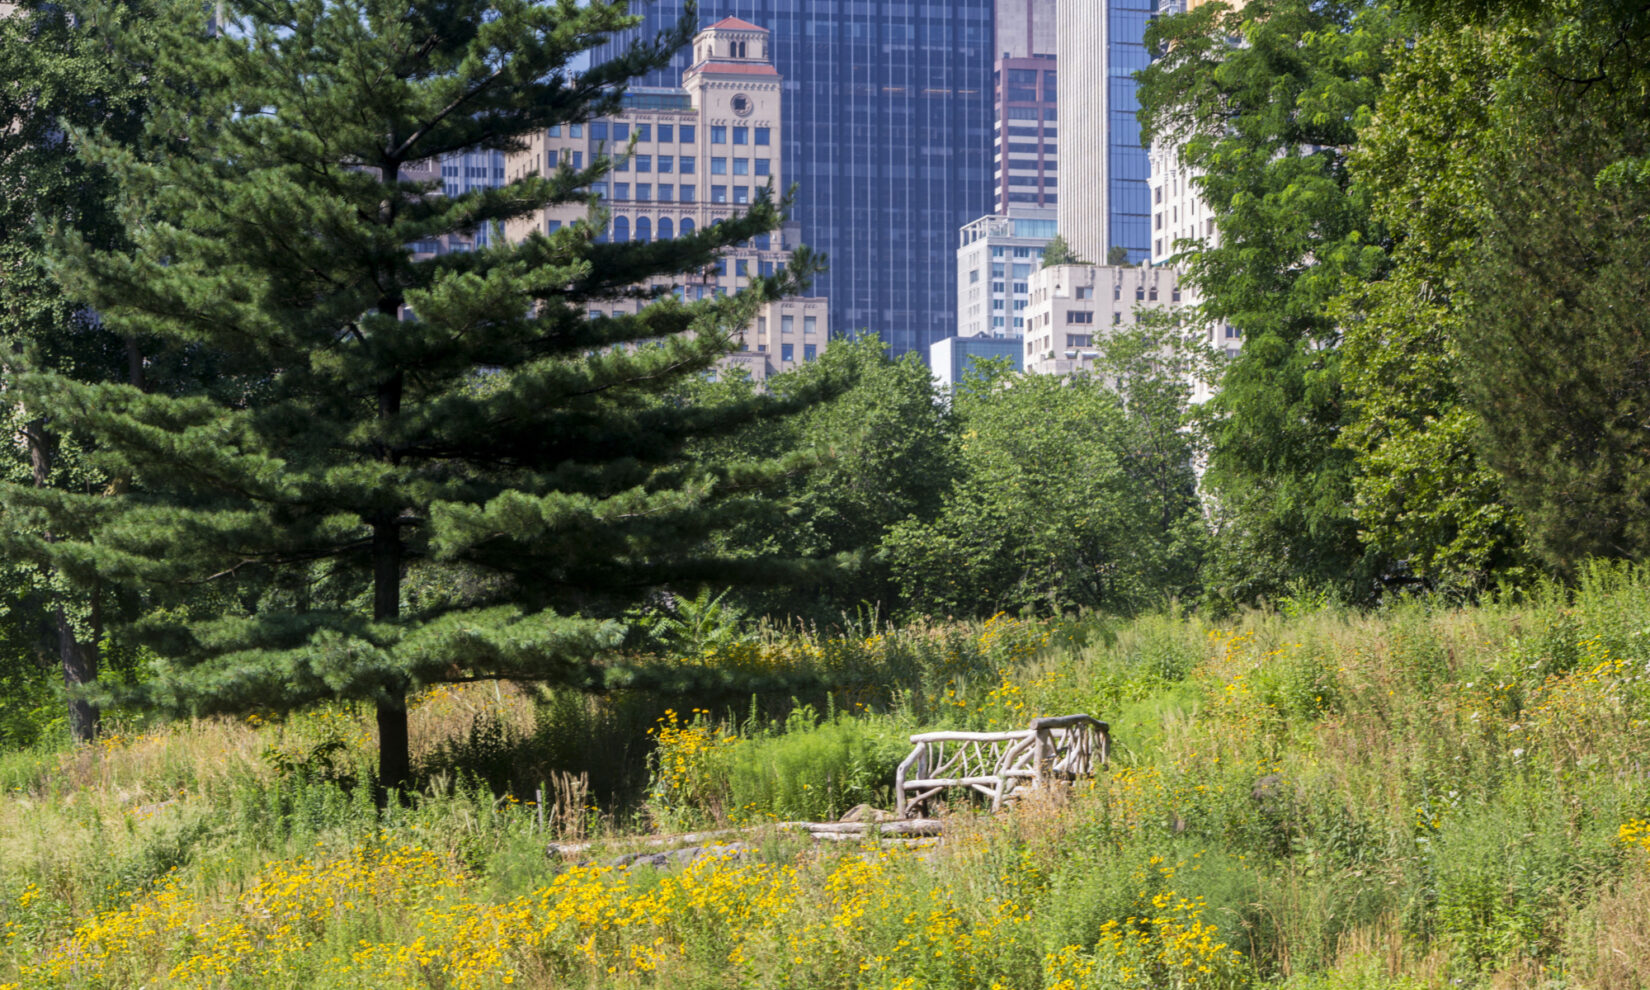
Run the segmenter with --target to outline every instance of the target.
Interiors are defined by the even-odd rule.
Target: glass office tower
[[[955,332],[955,231],[990,208],[992,201],[993,0],[954,0],[945,4],[897,0],[707,0],[698,11],[702,26],[732,15],[771,30],[776,68],[784,79],[783,155],[798,189],[794,214],[803,242],[828,255],[829,270],[816,281],[811,292],[828,297],[832,332],[853,334],[863,329],[883,336],[896,354],[919,350]],[[600,62],[632,38],[660,30],[681,16],[682,0],[657,0],[635,7],[646,21],[640,29],[592,54]],[[638,84],[674,85],[688,61],[684,50],[671,66]]]
[[[1149,259],[1151,246],[1151,211],[1148,156],[1141,144],[1135,74],[1149,64],[1143,36],[1156,5],[1155,0],[1057,0],[1060,105],[1059,232],[1080,257],[1103,263],[1113,247],[1125,248],[1130,264]]]

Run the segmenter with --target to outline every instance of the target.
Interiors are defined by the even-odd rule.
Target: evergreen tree
[[[1089,264],[1077,256],[1068,243],[1062,236],[1056,234],[1045,247],[1042,259],[1042,267],[1067,264]]]
[[[142,697],[155,705],[200,712],[297,707],[328,698],[365,699],[376,705],[382,785],[408,781],[407,695],[426,683],[505,677],[599,686],[616,674],[594,662],[623,635],[615,616],[655,588],[781,578],[801,566],[766,560],[733,561],[704,549],[709,532],[772,508],[762,488],[807,458],[709,463],[683,456],[691,439],[806,406],[832,384],[783,400],[757,396],[721,403],[672,401],[670,386],[724,356],[761,299],[799,288],[814,263],[801,251],[790,271],[732,296],[689,303],[639,285],[709,265],[721,250],[777,226],[783,205],[764,195],[744,213],[674,242],[602,243],[602,216],[517,243],[421,259],[409,246],[566,202],[583,202],[612,161],[523,175],[501,188],[445,198],[436,183],[408,179],[409,165],[467,148],[513,150],[538,129],[616,111],[625,81],[662,64],[690,35],[689,23],[583,72],[570,68],[581,51],[636,22],[621,2],[570,0],[278,0],[221,6],[223,31],[210,31],[207,12],[194,0],[166,6],[147,35],[107,29],[100,38],[130,64],[161,66],[167,85],[153,88],[148,137],[174,150],[149,160],[107,140],[83,139],[118,181],[130,249],[107,248],[67,231],[59,246],[58,275],[122,334],[145,334],[211,362],[211,377],[163,394],[124,384],[80,382],[39,362],[16,378],[19,395],[95,441],[99,469],[134,481],[118,500],[12,486],[8,512],[76,522],[84,537],[35,546],[68,574],[140,586],[220,587],[231,608],[192,619],[168,610],[136,629],[162,658]],[[635,317],[589,316],[593,302],[641,294],[648,302]]]

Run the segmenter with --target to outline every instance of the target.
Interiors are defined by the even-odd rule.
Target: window
[[[694,186],[690,185],[681,185],[678,187],[679,195],[678,200],[683,203],[691,203],[695,201],[696,195]]]
[[[1028,247],[1015,247],[1013,250],[1013,256],[1016,258],[1028,258],[1030,255],[1030,251]]]
[[[637,172],[651,172],[653,169],[653,160],[651,155],[637,155],[635,158],[635,167]]]
[[[991,267],[991,274],[993,278],[1004,278],[1006,275],[1006,265],[1002,263],[993,263]]]
[[[1013,274],[1016,279],[1028,279],[1031,271],[1031,267],[1030,263],[1024,264],[1017,263],[1013,265]]]
[[[605,199],[607,197],[608,187],[607,182],[594,182],[590,187],[592,192],[599,198]]]
[[[1161,204],[1163,200],[1162,191],[1162,187],[1160,186],[1154,190],[1154,203]]]
[[[992,246],[991,253],[993,258],[1002,258],[1006,256],[1006,251],[1004,247],[1000,246]]]
[[[608,136],[608,124],[604,121],[596,121],[590,123],[590,137],[594,140],[605,140]]]
[[[727,144],[727,126],[714,125],[710,127],[711,135],[711,144]]]
[[[770,144],[770,128],[766,127],[756,127],[754,130],[754,143],[759,146],[766,146]]]
[[[759,263],[760,276],[767,277],[774,275],[775,270],[774,262],[767,260],[761,260]]]
[[[651,125],[646,123],[641,123],[636,125],[636,132],[639,141],[651,141],[653,137],[651,133],[652,129]]]
[[[640,183],[635,186],[636,192],[635,197],[637,201],[651,201],[652,197],[652,184]]]
[[[553,125],[548,128],[548,136],[553,137],[561,137],[561,125]]]
[[[1073,348],[1080,347],[1089,347],[1093,345],[1093,334],[1067,334],[1065,337],[1065,346]]]
[[[788,336],[794,334],[794,316],[790,315],[781,315],[781,335]]]
[[[744,277],[749,277],[748,259],[736,259],[735,266],[735,274]]]
[[[1093,287],[1080,286],[1075,289],[1075,298],[1081,300],[1093,298]]]
[[[1155,241],[1155,253],[1159,255],[1163,254],[1163,240],[1160,238]]]
[[[1148,299],[1155,302],[1158,298],[1158,290],[1156,286],[1152,286],[1148,293]]]
[[[1005,317],[998,316],[993,318],[992,326],[1000,328],[1005,326]]]
[[[686,237],[694,233],[695,229],[694,221],[690,218],[683,218],[680,222],[680,236]]]
[[[1015,282],[1013,285],[1013,292],[1018,295],[1023,295],[1029,293],[1029,284],[1026,282]]]
[[[712,185],[710,188],[710,203],[727,203],[727,185]]]
[[[804,316],[803,321],[803,329],[804,337],[814,335],[817,331],[817,318],[813,316]]]
[[[1113,325],[1120,325],[1121,321],[1121,314],[1116,312],[1112,313],[1112,321]]]
[[[617,200],[626,200],[630,199],[630,183],[614,183],[614,198]]]
[[[749,186],[740,185],[733,187],[734,194],[733,201],[737,204],[745,204],[749,203]]]
[[[745,145],[749,144],[749,127],[737,126],[733,128],[733,144],[738,145]]]
[[[814,360],[817,354],[817,346],[813,344],[803,344],[804,356],[804,361],[810,361]]]
[[[572,166],[576,169],[581,169],[584,167],[582,151],[572,151]]]
[[[1181,292],[1176,286],[1171,293],[1171,301],[1177,303],[1181,302]]]
[[[673,198],[675,190],[674,185],[661,183],[658,187],[658,200],[662,202],[671,202]]]
[[[658,237],[662,240],[668,240],[673,238],[673,229],[672,220],[667,217],[659,219],[658,226]]]
[[[1090,311],[1069,310],[1066,315],[1066,324],[1092,324],[1094,321],[1094,313]]]
[[[1006,283],[1002,281],[993,281],[991,287],[991,291],[995,294],[999,294],[1006,291]]]
[[[678,126],[679,141],[683,143],[694,143],[696,140],[696,125],[683,124]]]
[[[583,124],[576,123],[569,126],[569,132],[571,137],[578,138],[583,136]]]
[[[745,175],[749,174],[749,159],[745,158],[733,158],[733,174],[738,175]]]
[[[650,219],[646,217],[638,217],[635,223],[635,240],[643,242],[647,242],[652,240],[652,232]]]
[[[1005,309],[1005,301],[999,298],[993,300],[992,305],[993,310],[1001,310]]]
[[[764,158],[754,159],[754,173],[759,176],[766,176],[770,175],[770,160]]]
[[[627,217],[620,216],[613,219],[613,238],[614,242],[621,242],[628,241],[630,237],[629,221]]]
[[[551,219],[547,221],[547,233],[553,233],[560,229],[563,225],[561,220]]]
[[[794,345],[791,343],[781,343],[781,360],[784,362],[792,362],[794,359]]]
[[[756,236],[754,240],[756,249],[764,251],[769,250],[771,246],[771,235],[768,233],[763,233]]]
[[[725,257],[720,257],[715,264],[717,275],[723,277],[727,276],[729,272],[728,259]]]
[[[1135,298],[1137,302],[1144,301],[1145,295],[1144,287],[1137,287],[1135,291]]]
[[[1236,339],[1241,338],[1241,331],[1229,325],[1225,327],[1225,337],[1228,339]]]
[[[628,156],[621,156],[615,159],[614,168],[615,171],[626,172],[630,170],[631,166],[631,158]]]
[[[611,126],[612,130],[612,136],[615,141],[628,141],[630,133],[630,124],[623,122],[613,122]]]
[[[659,155],[657,161],[657,171],[663,173],[670,173],[674,171],[675,160],[673,156],[667,155]]]
[[[696,158],[693,156],[681,156],[679,160],[680,170],[681,174],[694,174],[696,171]]]
[[[673,125],[667,124],[659,124],[657,127],[657,139],[661,142],[674,142]]]
[[[724,157],[711,157],[711,174],[720,175],[728,174],[728,159]]]
[[[980,269],[972,269],[969,274],[969,280],[971,284],[978,283],[980,279]]]

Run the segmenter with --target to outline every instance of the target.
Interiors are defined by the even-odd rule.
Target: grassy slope
[[[1042,627],[1002,620],[972,630],[912,630],[846,642],[798,641],[696,661],[761,670],[808,664],[854,682],[836,716],[771,725],[701,713],[664,722],[663,772],[647,807],[656,820],[686,825],[826,809],[875,791],[875,765],[916,725],[1016,725],[1035,715],[1087,711],[1112,721],[1120,753],[1102,780],[991,820],[960,807],[958,835],[930,857],[837,850],[815,857],[773,838],[756,861],[704,863],[667,875],[572,867],[546,860],[534,808],[480,791],[448,788],[381,817],[347,780],[367,762],[371,716],[331,709],[273,724],[219,721],[167,726],[79,751],[0,755],[0,986],[494,986],[1121,987],[1283,985],[1294,987],[1641,987],[1650,985],[1650,789],[1643,760],[1650,731],[1650,576],[1600,572],[1576,594],[1454,611],[1409,605],[1373,615],[1255,614],[1223,626],[1165,614],[1120,627]],[[563,698],[537,705],[522,693],[489,686],[427,697],[414,722],[428,767],[477,767],[523,796],[556,765],[616,774],[638,765],[642,727],[688,700],[638,696],[599,706]],[[565,778],[551,827],[576,834],[594,827],[613,851],[644,822],[630,813],[597,821],[574,780]],[[795,783],[832,774],[840,786],[826,798]]]

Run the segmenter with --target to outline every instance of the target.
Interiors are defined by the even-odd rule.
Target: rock
[[[867,804],[858,804],[838,820],[842,822],[858,822],[862,823],[895,821],[897,816],[890,812],[875,808]]]

